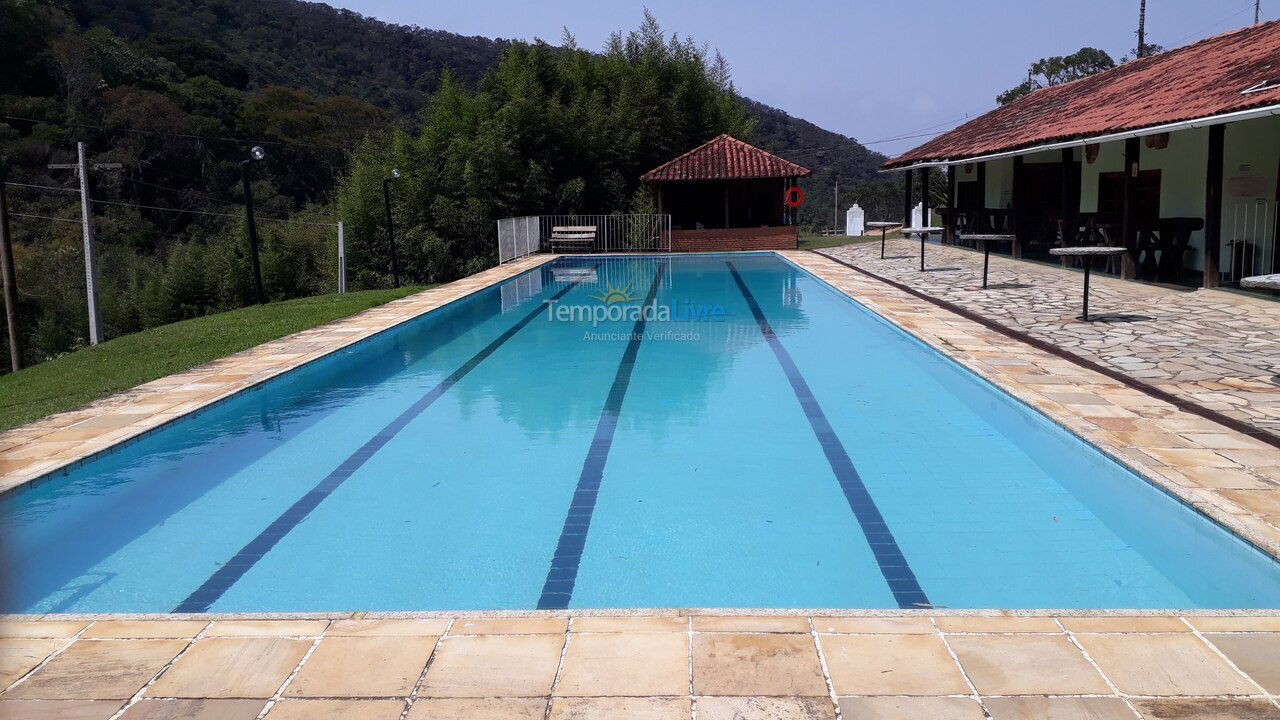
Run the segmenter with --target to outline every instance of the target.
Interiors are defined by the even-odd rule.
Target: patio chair
[[[597,226],[554,226],[550,236],[550,248],[553,253],[560,251],[567,247],[577,251],[594,249],[597,233]]]

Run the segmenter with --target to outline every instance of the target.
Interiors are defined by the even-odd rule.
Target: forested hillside
[[[108,337],[252,302],[239,173],[252,145],[264,146],[267,159],[250,167],[262,238],[264,279],[270,299],[309,295],[334,289],[336,219],[346,222],[352,289],[389,285],[380,182],[393,165],[406,171],[395,190],[404,277],[416,281],[447,280],[493,263],[493,218],[553,210],[609,212],[647,208],[638,174],[722,131],[735,134],[815,169],[803,220],[824,227],[831,223],[830,182],[838,176],[843,188],[872,177],[880,158],[845,138],[737,96],[725,61],[688,37],[666,34],[650,16],[636,31],[617,33],[604,48],[580,49],[569,36],[554,43],[492,40],[387,24],[323,5],[285,0],[5,0],[0,9],[0,157],[5,167],[19,281],[24,358],[30,364],[81,345],[87,334],[78,198],[73,174],[46,165],[72,161],[76,141],[86,142],[93,161],[124,165],[92,176],[101,274],[100,298]],[[842,205],[855,198],[842,188]]]

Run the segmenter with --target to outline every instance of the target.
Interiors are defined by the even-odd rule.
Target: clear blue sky
[[[994,97],[1023,78],[1030,63],[1044,56],[1070,53],[1084,46],[1099,47],[1118,59],[1136,45],[1138,0],[911,0],[799,0],[763,2],[759,0],[465,0],[421,2],[406,0],[337,0],[332,3],[387,21],[480,36],[556,41],[567,26],[583,48],[601,49],[610,31],[637,28],[647,5],[668,33],[677,32],[719,49],[731,63],[735,83],[743,94],[864,142],[947,129],[961,122],[966,114],[980,114],[994,107]],[[1147,41],[1172,47],[1252,23],[1253,0],[1147,0]],[[871,148],[890,155],[909,149],[927,137],[870,144]],[[1263,20],[1280,17],[1280,0],[1262,0]]]

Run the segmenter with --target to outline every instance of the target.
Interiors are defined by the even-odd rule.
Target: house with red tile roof
[[[933,168],[945,171],[947,203],[939,211],[947,230],[945,241],[963,242],[965,232],[991,231],[1015,234],[1014,256],[1047,257],[1050,246],[1083,244],[1124,246],[1128,251],[1115,269],[1124,277],[1210,287],[1238,282],[1244,276],[1280,272],[1280,254],[1277,250],[1277,201],[1280,197],[1280,21],[1272,21],[1206,39],[1190,45],[1140,59],[1076,81],[1040,89],[943,134],[885,163],[885,169],[905,172],[904,211],[910,213],[912,174],[928,176]]]
[[[787,205],[788,196],[795,200],[797,179],[809,175],[811,170],[725,134],[715,138],[643,174],[640,179],[655,190],[659,213],[671,214],[672,221],[672,250],[684,251],[792,249],[797,248],[798,228],[793,209]]]

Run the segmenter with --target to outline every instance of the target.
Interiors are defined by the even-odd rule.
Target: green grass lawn
[[[110,340],[16,372],[0,376],[0,430],[11,428],[56,412],[73,409],[110,394],[208,362],[293,333],[308,329],[422,290],[424,287],[404,287],[393,290],[376,290],[316,296],[244,308],[165,325]]]
[[[880,234],[877,230],[874,235],[856,236],[799,236],[798,241],[798,247],[805,250],[822,249],[854,244],[861,244],[880,240]],[[896,236],[896,232],[890,232],[887,237],[892,238]]]

